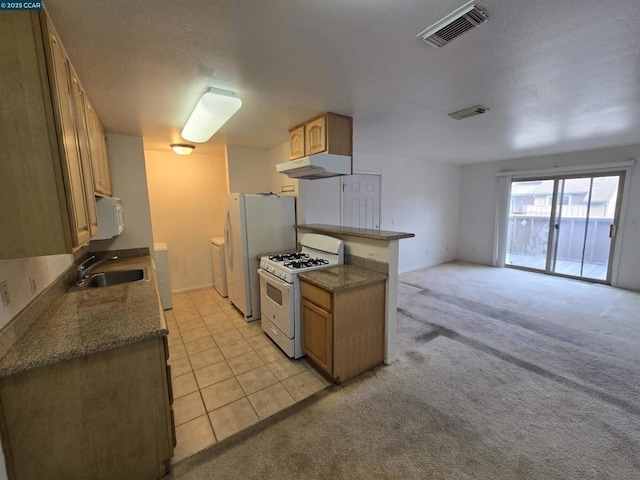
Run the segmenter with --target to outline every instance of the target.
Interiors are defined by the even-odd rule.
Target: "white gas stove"
[[[301,343],[300,289],[297,274],[323,268],[344,264],[344,248],[343,241],[332,237],[316,234],[304,234],[301,238],[301,251],[262,257],[258,273],[260,277],[260,292],[262,317],[261,322],[263,331],[272,338],[289,357],[298,358],[304,355]]]

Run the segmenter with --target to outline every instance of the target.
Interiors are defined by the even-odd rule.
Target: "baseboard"
[[[180,289],[172,290],[171,293],[174,294],[185,293],[191,291],[207,288],[210,288],[214,286],[212,282],[211,284],[206,284],[198,286],[191,287]]]

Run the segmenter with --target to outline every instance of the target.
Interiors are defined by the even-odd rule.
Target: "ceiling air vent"
[[[461,120],[469,117],[477,115],[482,114],[490,109],[481,105],[476,106],[472,107],[458,111],[449,114],[447,115],[457,120]]]
[[[471,0],[463,5],[450,14],[418,34],[416,37],[420,38],[426,43],[435,47],[442,47],[461,35],[470,30],[485,22],[489,17],[486,9],[479,6],[475,0]]]

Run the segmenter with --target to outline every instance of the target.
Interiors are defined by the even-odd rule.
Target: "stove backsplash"
[[[363,257],[356,256],[346,253],[345,254],[345,264],[353,265],[368,269],[376,272],[386,274],[388,275],[389,271],[389,267],[388,263],[375,260]]]

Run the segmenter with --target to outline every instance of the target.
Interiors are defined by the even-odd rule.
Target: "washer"
[[[214,287],[222,297],[228,297],[227,288],[225,262],[225,248],[224,237],[213,237],[211,241],[212,267],[213,271]]]

